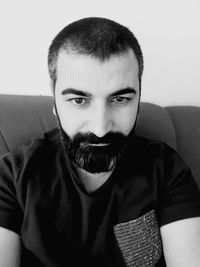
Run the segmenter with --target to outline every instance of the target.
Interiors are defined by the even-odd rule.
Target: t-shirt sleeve
[[[19,234],[20,234],[21,223],[22,213],[20,206],[17,200],[16,191],[16,169],[13,163],[15,161],[11,158],[13,157],[9,155],[5,156],[0,159],[0,227],[3,227],[13,231]]]
[[[162,189],[160,189],[160,195],[158,213],[159,211],[159,222],[160,226],[179,220],[200,216],[200,192],[197,184],[192,174],[191,170],[179,155],[171,148],[167,147],[164,154],[164,160],[161,167],[160,172],[162,179]]]

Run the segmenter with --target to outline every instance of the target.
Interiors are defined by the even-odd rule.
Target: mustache
[[[73,142],[77,143],[94,144],[114,144],[120,144],[124,142],[126,138],[126,136],[120,132],[110,132],[105,135],[106,136],[101,137],[97,137],[95,134],[91,133],[78,133],[74,136],[73,141]]]

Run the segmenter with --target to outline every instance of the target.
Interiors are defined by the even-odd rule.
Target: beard
[[[106,172],[110,171],[116,167],[121,158],[127,150],[131,143],[134,136],[136,126],[136,122],[131,132],[127,136],[120,132],[111,132],[107,133],[104,137],[100,138],[92,133],[78,133],[71,138],[64,131],[59,122],[59,128],[61,143],[65,153],[67,154],[69,159],[73,163],[78,167],[88,172],[93,173],[97,173]]]
[[[126,136],[121,133],[117,132],[111,132],[107,134],[103,137],[99,138],[92,133],[78,133],[71,139],[67,134],[63,132],[65,142],[64,143],[65,151],[68,155],[71,161],[78,167],[88,172],[93,173],[107,172],[112,170],[117,164],[121,157],[125,152],[128,146],[129,141],[129,137]]]
[[[94,134],[89,132],[87,133],[78,133],[71,138],[63,129],[57,111],[56,106],[54,104],[57,117],[57,126],[59,130],[61,144],[65,153],[73,164],[82,169],[90,173],[95,173],[108,172],[114,169],[118,163],[121,158],[130,146],[132,142],[134,136],[137,123],[138,119],[138,115],[139,109],[138,110],[135,122],[133,127],[129,134],[125,135],[120,132],[109,132],[104,136],[100,138]]]

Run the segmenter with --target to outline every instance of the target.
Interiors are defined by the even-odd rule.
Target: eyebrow
[[[93,96],[92,95],[92,94],[79,90],[72,88],[66,88],[68,89],[64,89],[61,93],[63,95],[72,94],[80,96],[89,97]]]
[[[126,94],[133,94],[131,93],[136,94],[136,90],[134,88],[128,87],[127,88],[121,89],[116,91],[109,95],[112,96],[116,96]]]
[[[85,97],[90,97],[93,95],[87,92],[84,92],[84,91],[72,88],[67,88],[65,89],[60,93],[63,95],[72,94]],[[120,95],[125,94],[136,94],[136,90],[134,88],[130,87],[126,87],[126,88],[121,89],[114,92],[109,95],[111,97]]]

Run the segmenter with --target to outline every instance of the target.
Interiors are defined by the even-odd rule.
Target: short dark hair
[[[138,62],[139,71],[138,75],[140,84],[143,71],[143,57],[141,49],[137,39],[134,35],[129,29],[118,23],[109,19],[96,17],[90,17],[88,18],[81,19],[70,24],[60,31],[53,40],[49,48],[48,59],[48,68],[51,80],[54,88],[56,83],[56,68],[57,60],[60,49],[79,54],[86,55],[90,55],[100,60],[100,61],[104,61],[110,57],[111,55],[124,53],[132,48]]]

